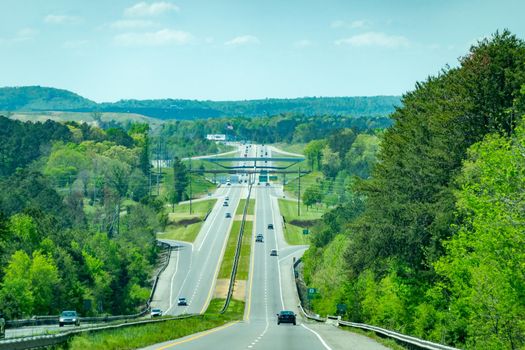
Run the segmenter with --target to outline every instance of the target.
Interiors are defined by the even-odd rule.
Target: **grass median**
[[[237,244],[241,221],[234,221],[228,239],[226,248],[219,272],[219,279],[230,279]],[[241,254],[236,277],[237,280],[247,280],[248,275],[250,256],[250,249],[253,226],[253,221],[246,221],[241,250]]]
[[[241,301],[232,300],[228,309],[225,314],[218,314],[224,303],[224,299],[213,299],[205,314],[196,316],[190,318],[175,320],[169,320],[162,322],[125,327],[118,329],[103,331],[92,332],[74,337],[66,344],[60,347],[61,350],[82,350],[86,349],[99,350],[108,350],[135,349],[162,342],[184,337],[196,333],[222,326],[230,322],[242,319],[244,312],[245,303]]]
[[[242,215],[246,204],[246,199],[241,199],[237,208],[236,215]],[[253,198],[249,200],[249,202],[247,211],[247,215],[254,215],[255,201]]]

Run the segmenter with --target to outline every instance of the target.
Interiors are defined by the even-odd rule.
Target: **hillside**
[[[120,113],[132,113],[160,119],[195,119],[244,116],[250,117],[257,116],[275,115],[283,113],[292,113],[310,116],[317,115],[382,116],[386,116],[393,112],[395,107],[400,105],[400,98],[396,96],[348,97],[312,97],[289,99],[272,99],[233,101],[207,101],[172,99],[146,100],[123,100],[113,103],[97,103],[66,90],[36,86],[26,87],[8,87],[0,88],[0,110],[13,112],[58,111],[66,111],[89,112],[94,111]]]
[[[97,104],[72,92],[66,90],[51,88],[36,86],[26,86],[24,87],[8,87],[0,88],[0,110],[11,111],[60,111],[89,110],[95,108]]]

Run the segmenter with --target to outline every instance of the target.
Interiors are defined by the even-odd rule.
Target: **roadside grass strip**
[[[310,229],[316,221],[320,219],[324,212],[324,210],[315,210],[310,207],[308,211],[304,204],[300,204],[301,215],[297,216],[297,202],[283,199],[278,199],[281,214],[282,214],[285,219],[284,236],[288,244],[293,245],[305,245],[309,244],[309,236],[303,234],[303,229]]]
[[[135,349],[159,343],[184,337],[196,333],[222,326],[230,322],[242,319],[244,312],[245,303],[241,301],[232,300],[226,313],[222,314],[218,312],[224,304],[224,299],[213,299],[206,313],[189,318],[176,320],[168,320],[163,322],[125,327],[126,328],[95,332],[91,332],[78,336],[74,337],[67,343],[56,349],[65,350],[83,350],[87,349],[96,350],[118,350]]]
[[[247,212],[247,215],[254,215],[255,205],[255,199],[251,198],[249,201]],[[236,215],[242,215],[246,204],[246,199],[241,199],[237,208]]]
[[[188,242],[194,242],[204,222],[204,219],[209,210],[211,210],[218,199],[210,199],[208,200],[200,201],[192,203],[192,214],[189,214],[189,203],[185,203],[180,205],[175,206],[175,210],[174,213],[169,213],[170,224],[166,226],[165,231],[157,234],[157,238],[183,241]]]
[[[164,239],[175,240],[179,241],[190,242],[190,243],[194,242],[204,222],[201,221],[196,223],[185,226],[167,225],[165,231],[157,234],[157,238]]]
[[[303,228],[301,227],[290,224],[286,224],[284,230],[284,234],[286,242],[290,245],[306,245],[310,244],[308,236],[303,234]]]

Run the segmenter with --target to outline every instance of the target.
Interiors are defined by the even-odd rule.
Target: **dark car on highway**
[[[284,310],[277,314],[278,319],[277,320],[277,322],[278,326],[281,323],[293,323],[293,325],[296,325],[296,314],[292,311],[286,311]]]
[[[268,224],[267,228],[270,229],[272,229],[273,231],[274,227],[273,224]]]
[[[188,305],[187,302],[186,298],[179,298],[178,301],[178,306],[186,306]]]
[[[228,202],[226,200],[223,204],[223,206],[226,206],[224,207],[229,206]]]
[[[78,315],[76,311],[64,311],[60,314],[59,319],[59,327],[62,327],[67,324],[73,324],[77,326],[81,325],[80,324],[80,320]]]
[[[270,253],[270,256],[277,256],[278,254],[277,255],[277,250],[276,249],[272,249]]]
[[[230,214],[229,212],[225,214],[225,218],[231,218],[231,216],[232,218],[231,213]]]
[[[262,234],[258,234],[256,237],[256,242],[263,242],[263,236]]]

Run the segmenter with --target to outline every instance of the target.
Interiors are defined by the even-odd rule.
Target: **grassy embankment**
[[[300,216],[298,216],[297,209],[297,201],[284,199],[279,199],[279,206],[281,215],[286,219],[284,231],[285,238],[288,244],[294,245],[309,244],[308,236],[303,234],[303,229],[312,227],[315,221],[320,219],[324,212],[324,211],[321,207],[317,208],[307,208],[301,201],[300,208]]]
[[[198,234],[203,224],[205,217],[209,210],[211,210],[218,199],[210,199],[208,200],[198,201],[192,203],[192,214],[189,213],[189,203],[180,204],[175,206],[175,210],[173,213],[169,212],[169,223],[166,227],[165,232],[157,234],[157,238],[166,239],[178,240],[182,241],[193,242]]]
[[[248,276],[253,226],[253,217],[255,210],[255,199],[250,199],[247,212],[247,219],[245,223],[238,268],[236,276],[236,288],[241,289],[234,293],[234,298],[243,299],[242,295],[244,294],[243,289],[248,278]],[[217,288],[223,293],[231,274],[241,223],[241,220],[235,220],[232,225],[229,235],[221,266],[219,271]],[[246,200],[242,199],[239,204],[236,214],[237,217],[243,213],[244,207],[246,204]]]
[[[222,326],[230,322],[241,320],[244,313],[244,302],[232,300],[226,314],[218,314],[224,304],[224,300],[218,299],[213,299],[210,304],[205,314],[186,319],[174,320],[150,324],[125,327],[120,329],[89,333],[72,338],[67,345],[60,347],[60,349],[66,350],[81,350],[85,349],[100,350],[110,350],[133,349],[139,348],[154,344],[187,336],[196,333]]]

